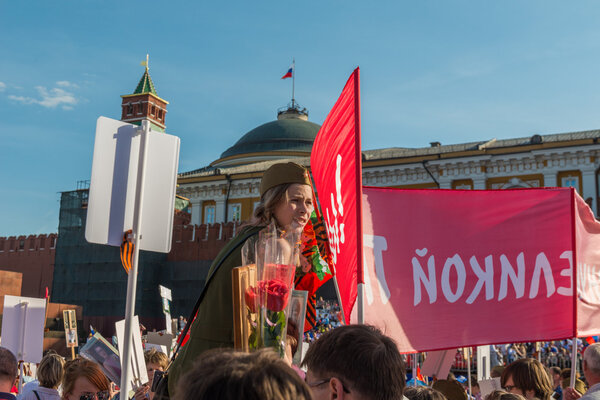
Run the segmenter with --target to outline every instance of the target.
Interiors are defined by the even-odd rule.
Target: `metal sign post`
[[[18,346],[17,359],[20,363],[18,391],[22,394],[23,380],[24,352],[24,346],[25,326],[28,304],[28,302],[24,301],[19,304],[21,316],[19,328],[19,342]]]
[[[128,280],[125,316],[125,333],[123,347],[123,354],[121,378],[121,388],[122,398],[128,398],[130,389],[131,374],[132,374],[130,361],[133,348],[132,325],[135,306],[140,244],[142,238],[140,234],[141,230],[143,198],[145,178],[144,170],[146,166],[147,146],[146,147],[147,138],[150,128],[150,122],[144,119],[142,123],[140,147],[140,154],[138,168],[138,174],[137,187],[133,218],[133,239],[134,247],[132,259],[132,269],[129,271]]]

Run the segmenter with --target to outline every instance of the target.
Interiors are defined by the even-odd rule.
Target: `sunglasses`
[[[79,400],[109,400],[110,398],[110,392],[108,391],[100,391],[96,393],[92,392],[83,392],[80,396]]]

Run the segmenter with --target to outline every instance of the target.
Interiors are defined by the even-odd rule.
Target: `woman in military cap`
[[[190,338],[170,367],[168,373],[169,394],[172,396],[176,388],[178,378],[189,369],[198,355],[209,349],[223,347],[233,347],[232,269],[242,265],[241,249],[246,241],[255,239],[260,231],[273,221],[281,230],[303,229],[309,220],[313,209],[312,189],[308,171],[297,163],[276,163],[265,171],[260,186],[261,201],[255,209],[251,222],[243,228],[237,236],[222,249],[213,262],[207,276],[206,283],[201,295],[197,316],[190,329]]]

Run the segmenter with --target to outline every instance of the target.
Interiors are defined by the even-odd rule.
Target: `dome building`
[[[248,220],[259,200],[259,186],[262,174],[270,165],[285,159],[308,166],[311,149],[321,125],[308,121],[308,112],[294,101],[288,106],[278,111],[277,119],[254,128],[241,137],[235,144],[223,152],[219,158],[206,167],[179,174],[177,194],[190,199],[191,209],[191,223],[195,225]]]

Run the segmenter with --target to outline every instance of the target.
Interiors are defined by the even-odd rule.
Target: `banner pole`
[[[122,399],[128,398],[131,384],[132,366],[130,359],[133,351],[133,340],[132,329],[133,317],[135,310],[135,305],[137,281],[140,245],[141,235],[140,236],[143,197],[144,189],[144,176],[147,154],[147,139],[150,129],[150,124],[148,120],[143,120],[142,122],[138,168],[137,175],[137,187],[133,219],[133,240],[134,246],[132,258],[132,266],[128,276],[127,296],[126,301],[124,342],[120,352],[122,369],[120,386]]]
[[[571,373],[570,380],[570,386],[571,388],[575,388],[576,375],[577,369],[577,355],[578,347],[577,342],[577,338],[576,336],[573,338],[572,347]]]
[[[358,310],[357,318],[359,324],[364,324],[364,283],[358,283],[357,288],[357,294],[358,300],[357,298]]]
[[[345,325],[347,324],[344,312],[343,304],[341,300],[341,297],[339,288],[336,275],[333,275],[333,280],[337,298],[339,307],[341,311],[343,323]]]
[[[467,380],[468,378],[468,384],[469,398],[472,398],[472,391],[471,372],[471,349],[470,345],[467,349],[467,364],[468,370],[467,368],[468,375]]]
[[[416,387],[417,385],[417,374],[418,358],[418,354],[420,353],[414,353],[413,356],[413,386]]]

